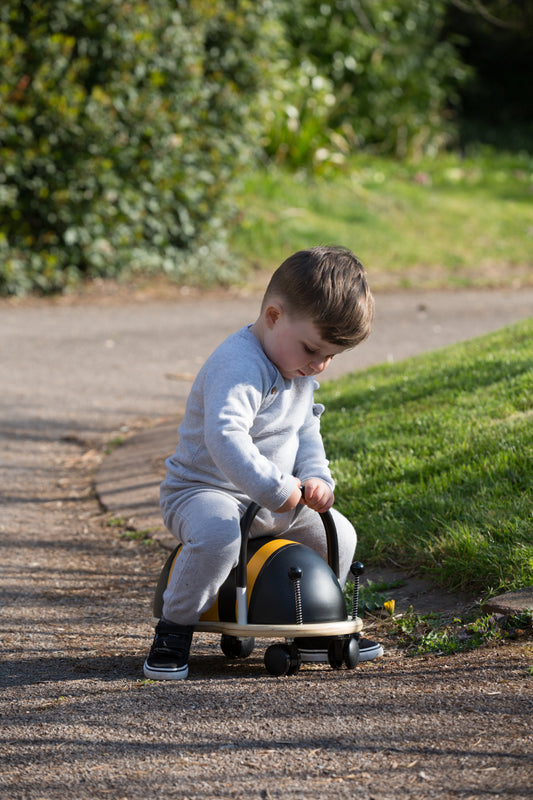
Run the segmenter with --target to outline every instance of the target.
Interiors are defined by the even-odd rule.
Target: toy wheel
[[[343,644],[343,661],[348,669],[354,669],[357,665],[359,661],[359,645],[357,639],[351,635]]]
[[[220,644],[222,651],[226,657],[236,659],[243,659],[248,657],[253,652],[255,641],[253,637],[240,638],[229,635],[222,634]]]
[[[299,670],[301,662],[301,657],[299,652],[294,646],[280,645],[270,645],[265,652],[264,661],[268,673],[277,677],[284,675],[293,675]]]
[[[342,668],[344,657],[344,641],[339,638],[335,638],[330,641],[328,648],[328,661],[332,669],[338,670]]]
[[[359,660],[359,646],[356,638],[351,636],[343,639],[342,638],[332,639],[329,644],[328,649],[328,660],[331,667],[336,670],[340,669],[345,665],[347,669],[354,669]]]
[[[301,655],[299,651],[296,646],[293,645],[288,647],[291,661],[287,675],[291,675],[295,674],[299,671],[301,664]]]

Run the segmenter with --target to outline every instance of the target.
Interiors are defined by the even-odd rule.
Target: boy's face
[[[285,379],[290,379],[319,374],[323,372],[329,364],[334,356],[343,352],[347,348],[324,341],[321,337],[315,324],[309,319],[288,316],[280,307],[275,304],[268,307],[263,314],[265,323],[262,340],[263,349],[268,357],[274,364]]]

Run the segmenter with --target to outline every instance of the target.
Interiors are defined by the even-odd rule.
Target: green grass
[[[447,589],[466,589],[483,597],[533,584],[533,318],[483,337],[391,365],[381,365],[321,386],[318,399],[326,405],[322,428],[330,461],[337,482],[336,507],[353,519],[359,532],[358,558],[369,564],[392,564],[428,574]]]
[[[315,244],[338,243],[349,247],[363,260],[373,288],[529,285],[533,284],[533,156],[524,155],[510,156],[487,151],[470,160],[454,155],[447,155],[413,165],[390,160],[360,156],[352,160],[344,171],[311,177],[303,173],[295,174],[272,166],[252,173],[245,178],[239,201],[241,216],[231,235],[232,248],[249,264],[271,271],[291,252]]]

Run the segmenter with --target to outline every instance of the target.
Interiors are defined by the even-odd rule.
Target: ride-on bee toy
[[[205,612],[195,627],[196,631],[221,633],[221,650],[228,658],[245,658],[253,652],[255,638],[284,638],[284,644],[272,644],[265,650],[264,661],[267,671],[273,676],[294,675],[300,668],[301,656],[295,641],[301,637],[329,637],[328,660],[332,669],[355,668],[359,659],[359,636],[363,622],[357,617],[359,580],[364,565],[355,561],[351,567],[354,583],[352,614],[348,618],[343,592],[339,582],[339,555],[336,526],[330,511],[321,515],[327,537],[328,563],[312,549],[302,544],[278,537],[248,538],[251,525],[261,506],[252,502],[241,518],[241,542],[239,563],[222,586],[212,607]],[[170,555],[159,577],[153,606],[155,622],[161,618],[164,592],[180,549],[180,544]]]

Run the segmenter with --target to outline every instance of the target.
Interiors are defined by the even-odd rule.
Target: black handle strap
[[[261,507],[256,503],[252,502],[245,511],[240,521],[241,539],[239,562],[236,569],[236,585],[239,587],[246,587],[247,583],[247,549],[249,534],[253,521]],[[333,517],[329,510],[320,514],[325,530],[327,543],[328,563],[338,580],[340,578],[339,561],[339,552],[337,532]]]

